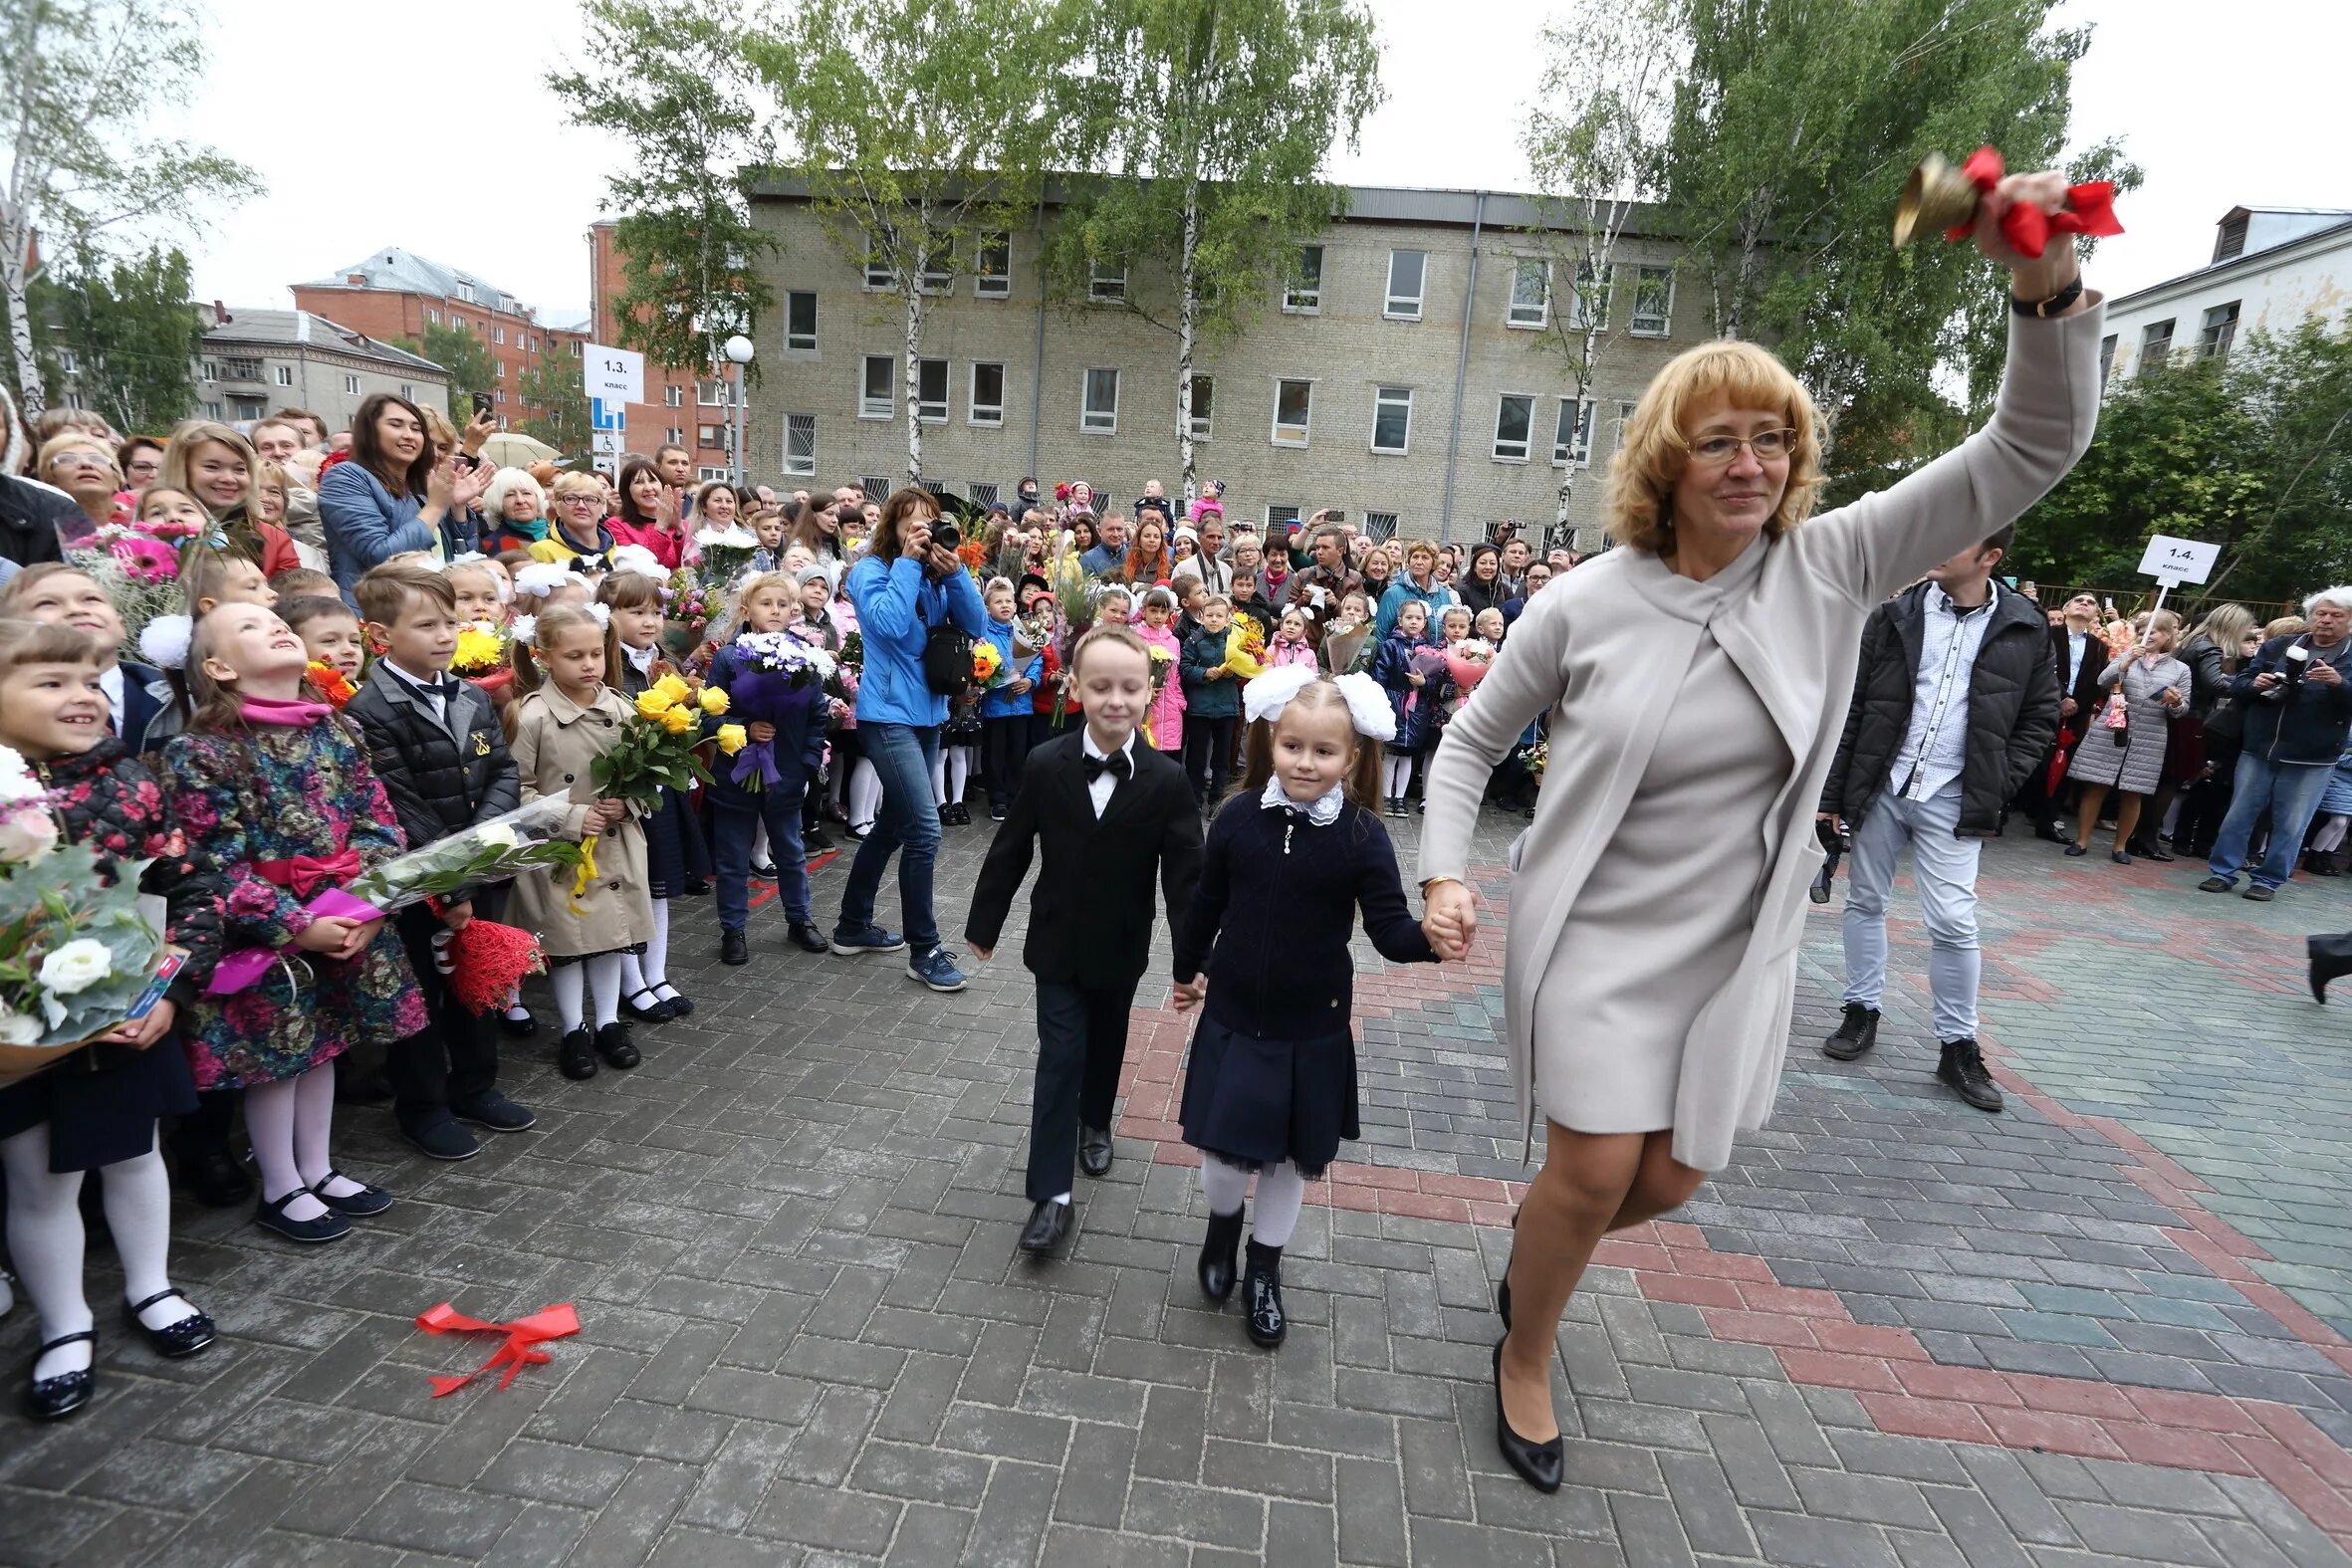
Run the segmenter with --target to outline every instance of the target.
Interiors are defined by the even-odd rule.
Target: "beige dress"
[[[1739,966],[1754,924],[1756,899],[1777,849],[1775,823],[1758,824],[1759,804],[1778,794],[1795,761],[1754,686],[1712,635],[1703,629],[1638,786],[1560,929],[1556,962],[1543,973],[1534,1008],[1535,1096],[1548,1118],[1574,1131],[1599,1134],[1657,1131],[1672,1128],[1687,1036],[1706,1003],[1724,989]],[[1671,612],[1704,626],[1722,604],[1741,601],[1754,586],[1767,548],[1761,542],[1705,584],[1676,576],[1667,583]],[[1577,745],[1572,705],[1556,717],[1552,746]]]

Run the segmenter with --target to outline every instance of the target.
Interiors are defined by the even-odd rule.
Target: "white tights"
[[[860,832],[870,832],[876,822],[882,791],[878,774],[869,760],[860,755],[851,771],[847,786],[846,811],[850,826]]]
[[[84,1173],[50,1173],[50,1131],[45,1123],[0,1142],[0,1164],[5,1166],[9,1188],[6,1235],[8,1250],[38,1316],[42,1341],[93,1328],[94,1318],[83,1289],[86,1236],[79,1202]],[[145,1154],[100,1169],[102,1199],[123,1273],[125,1301],[141,1301],[168,1287],[169,1190],[161,1154],[151,1145]],[[92,1363],[92,1344],[82,1341],[41,1356],[32,1373],[36,1380],[87,1369]],[[140,1318],[149,1328],[163,1328],[196,1312],[183,1298],[174,1297],[148,1308]]]
[[[330,1064],[292,1078],[246,1088],[244,1102],[245,1118],[262,1178],[262,1196],[270,1202],[304,1189],[284,1211],[288,1220],[315,1220],[327,1212],[325,1205],[307,1191],[326,1182],[333,1167],[329,1152],[334,1106],[334,1072]],[[362,1189],[346,1177],[328,1186],[335,1197],[348,1197]]]
[[[936,805],[941,806],[962,801],[971,771],[976,748],[961,745],[942,747],[932,765],[932,780]]]
[[[651,934],[642,955],[619,954],[621,995],[632,997],[642,990],[651,990],[658,1000],[667,1001],[679,995],[666,978],[666,960],[669,943],[670,901],[664,897],[650,900],[653,918]]]
[[[584,1011],[584,986],[593,1009],[595,1028],[617,1021],[624,954],[605,954],[575,963],[550,966],[550,983],[565,1034],[586,1026]]]
[[[1258,1205],[1251,1237],[1265,1247],[1280,1248],[1288,1244],[1303,1206],[1305,1182],[1294,1163],[1288,1160],[1257,1172]],[[1249,1188],[1252,1172],[1212,1155],[1203,1154],[1200,1176],[1201,1186],[1213,1214],[1230,1215],[1242,1210]]]
[[[2309,845],[2314,851],[2332,853],[2343,845],[2352,826],[2352,817],[2344,814],[2330,814],[2313,836]]]
[[[1388,755],[1382,758],[1384,798],[1403,798],[1409,790],[1414,761],[1411,756]]]

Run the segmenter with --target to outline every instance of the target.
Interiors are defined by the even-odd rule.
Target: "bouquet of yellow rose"
[[[726,692],[713,688],[698,690],[675,672],[663,675],[635,698],[635,717],[625,726],[620,742],[593,761],[590,775],[598,795],[649,805],[664,787],[684,790],[711,779],[700,753],[702,715],[723,715],[729,706]],[[713,739],[730,754],[742,745],[741,727],[727,726]],[[730,748],[728,730],[735,731],[735,745]]]

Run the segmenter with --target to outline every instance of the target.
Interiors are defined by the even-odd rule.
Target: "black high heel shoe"
[[[1510,1278],[1511,1268],[1516,1256],[1516,1235],[1512,1251],[1507,1257],[1505,1273],[1497,1285],[1496,1298],[1497,1311],[1507,1334],[1512,1330],[1512,1300]],[[1512,1230],[1516,1232],[1519,1213],[1515,1211],[1511,1225]]]
[[[167,1359],[180,1359],[198,1354],[210,1347],[215,1340],[215,1325],[208,1315],[199,1310],[161,1328],[148,1328],[138,1315],[146,1309],[169,1298],[187,1299],[183,1291],[175,1287],[160,1291],[135,1304],[125,1302],[125,1314],[130,1326],[139,1331],[156,1354]]]
[[[31,1381],[24,1398],[24,1407],[29,1417],[43,1421],[59,1419],[86,1406],[95,1394],[94,1367]],[[96,1334],[92,1329],[61,1336],[38,1347],[34,1356],[34,1365],[51,1350],[79,1342],[91,1342],[95,1356]]]
[[[1499,1340],[1494,1347],[1493,1360],[1497,1406],[1496,1425],[1498,1445],[1507,1462],[1529,1485],[1542,1492],[1556,1492],[1561,1486],[1565,1449],[1559,1436],[1544,1443],[1535,1443],[1522,1437],[1512,1427],[1503,1405],[1501,1379],[1501,1358],[1504,1341]]]

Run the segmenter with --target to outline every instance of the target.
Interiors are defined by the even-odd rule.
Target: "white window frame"
[[[897,280],[895,270],[888,258],[894,240],[893,236],[882,236],[878,244],[876,235],[869,232],[867,236],[867,252],[862,265],[862,288],[868,292],[888,292],[895,289]]]
[[[2200,356],[2226,357],[2234,343],[2234,335],[2242,318],[2242,300],[2233,300],[2205,310],[2201,317],[2201,328],[2197,350]]]
[[[665,406],[675,408],[683,406],[684,399],[683,388],[671,383],[663,388],[663,398]]]
[[[1508,287],[1506,326],[1512,330],[1538,331],[1547,326],[1550,298],[1550,265],[1547,259],[1538,257],[1515,257]],[[1520,299],[1520,282],[1530,268],[1536,269],[1541,282],[1541,297],[1531,305],[1523,304]]]
[[[1597,284],[1589,263],[1580,261],[1576,265],[1577,285],[1569,303],[1568,326],[1575,331],[1607,331],[1610,323],[1614,283],[1614,263],[1600,268]],[[1597,320],[1587,324],[1587,310],[1590,303],[1597,303]]]
[[[892,354],[867,354],[861,358],[858,418],[888,420],[895,416],[897,383],[896,356]],[[883,384],[887,390],[886,396],[877,403],[870,390],[873,380],[873,367],[878,363],[884,365]]]
[[[1619,400],[1616,404],[1617,413],[1616,418],[1613,451],[1622,451],[1626,440],[1626,430],[1633,416],[1637,406],[1636,402],[1627,400]]]
[[[1385,287],[1383,316],[1387,320],[1417,322],[1422,319],[1426,293],[1429,252],[1407,248],[1391,248]],[[1409,296],[1398,294],[1396,272],[1398,258],[1405,255],[1417,256],[1420,263],[1420,279],[1413,294]]]
[[[699,466],[697,470],[697,482],[718,481],[725,481],[732,478],[732,469],[722,466]]]
[[[952,403],[952,365],[946,357],[925,356],[917,359],[917,419],[924,424],[943,424],[949,421]],[[938,370],[940,396],[936,399],[925,398],[923,380],[933,366]]]
[[[1127,302],[1128,268],[1123,262],[1114,273],[1105,270],[1104,263],[1096,258],[1089,263],[1088,303],[1122,305]]]
[[[696,379],[696,404],[701,407],[733,407],[733,399],[731,394],[732,382],[716,378],[709,380]]]
[[[275,384],[281,387],[292,387],[294,383],[293,366],[280,364],[274,367],[274,376]]]
[[[1631,336],[1663,338],[1671,336],[1675,301],[1676,277],[1675,269],[1669,266],[1644,265],[1637,268],[1630,326]],[[1665,296],[1663,314],[1652,316],[1643,311],[1644,290],[1662,276]]]
[[[211,383],[219,380],[219,372],[217,360],[211,359],[203,359],[200,363],[200,373],[202,381],[206,383]]]
[[[1285,314],[1320,315],[1325,247],[1319,244],[1298,246],[1293,258],[1292,276],[1285,280],[1282,309]],[[1310,254],[1313,259],[1313,275],[1311,284],[1306,281],[1305,261]]]
[[[438,308],[424,308],[424,319],[429,324],[438,326],[441,322],[441,316]]]
[[[1092,366],[1081,370],[1079,427],[1081,434],[1111,436],[1116,435],[1119,388],[1119,373],[1116,367]],[[1090,400],[1094,387],[1094,376],[1106,373],[1110,378],[1111,400],[1106,422],[1104,412],[1091,406]]]
[[[957,275],[952,238],[934,238],[924,246],[918,261],[917,285],[925,296],[940,297],[953,296]],[[942,272],[934,267],[934,261],[940,251],[945,251],[946,268]]]
[[[346,374],[344,378],[346,395],[358,395],[361,391],[359,377],[353,374]]]
[[[695,450],[727,450],[732,432],[732,426],[723,422],[715,424],[696,424]],[[704,432],[716,432],[716,440],[704,441]]]
[[[415,401],[415,393],[412,383],[400,383],[399,394],[404,400]]]
[[[784,441],[782,455],[782,473],[788,477],[813,477],[816,471],[817,433],[817,416],[811,413],[787,413],[784,418]],[[795,455],[796,425],[806,434],[805,449],[799,457]]]
[[[507,400],[507,395],[504,388],[499,388],[494,390],[493,394],[494,402],[498,404],[504,404]]]
[[[1000,428],[1004,422],[1004,404],[1006,381],[1006,364],[996,361],[973,361],[969,367],[968,384],[967,424],[975,426]],[[993,401],[983,401],[980,383],[980,373],[984,367],[997,371],[996,397]]]
[[[819,346],[819,322],[820,304],[815,290],[787,290],[786,295],[785,324],[785,347],[787,351],[817,351]],[[793,327],[794,302],[805,299],[808,303],[810,323],[807,333],[796,333]]]
[[[502,324],[493,327],[493,340],[495,344],[503,346],[506,341],[506,331]]]
[[[1597,414],[1597,401],[1587,396],[1580,401],[1570,396],[1559,396],[1556,400],[1551,462],[1553,467],[1567,467],[1570,454],[1563,452],[1558,433],[1559,420],[1569,407],[1574,406],[1579,409],[1576,425],[1570,434],[1574,443],[1573,460],[1577,467],[1586,467],[1590,464],[1592,423]]]
[[[1374,389],[1374,403],[1369,450],[1375,455],[1409,456],[1414,397],[1412,386],[1376,385]],[[1403,409],[1404,427],[1401,440],[1395,446],[1383,446],[1379,440],[1381,415],[1384,409],[1399,406]]]
[[[683,427],[666,427],[665,444],[682,447],[686,445],[685,438],[685,431]]]
[[[2143,369],[2152,361],[2162,362],[2169,359],[2175,343],[2178,318],[2146,325],[2141,331],[2140,363]],[[2157,336],[2161,329],[2162,336]]]
[[[494,379],[502,380],[506,378],[507,363],[502,360],[496,362],[494,366]]]
[[[1271,444],[1279,447],[1307,448],[1311,443],[1312,401],[1316,377],[1277,377],[1270,435]],[[1306,387],[1306,418],[1296,425],[1288,427],[1282,421],[1283,388],[1293,384]],[[1295,430],[1295,435],[1285,435],[1286,428]]]
[[[1190,417],[1192,439],[1197,442],[1206,442],[1212,439],[1215,376],[1196,373],[1192,378],[1192,399]],[[1203,386],[1208,390],[1207,411],[1203,410],[1203,400],[1200,393]]]
[[[1009,230],[983,236],[977,253],[974,294],[977,299],[1007,299],[1012,293],[1011,263],[1011,236]],[[990,271],[991,258],[1001,259],[1002,271]]]
[[[1533,411],[1536,400],[1535,394],[1500,392],[1492,432],[1490,455],[1494,462],[1522,464],[1529,463],[1532,445]],[[1517,443],[1507,442],[1503,434],[1504,409],[1515,402],[1525,404],[1527,412],[1527,436]],[[1515,454],[1505,449],[1515,444],[1520,448]]]

